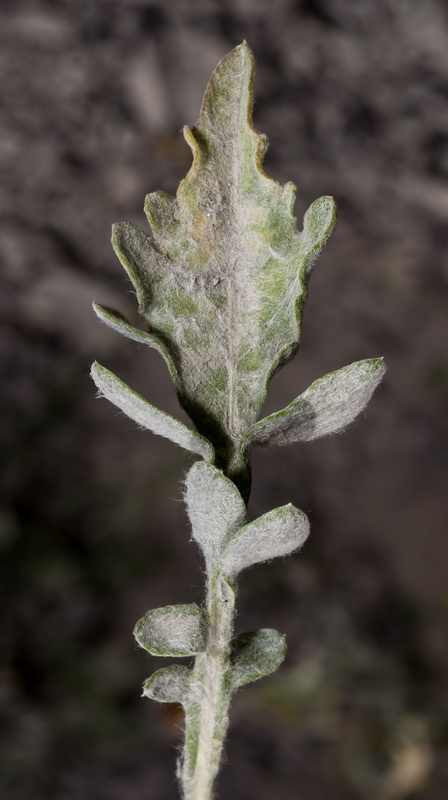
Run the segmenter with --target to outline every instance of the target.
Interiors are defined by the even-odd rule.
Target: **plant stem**
[[[207,609],[209,616],[209,626],[206,650],[197,656],[193,675],[195,692],[185,710],[185,747],[179,775],[185,800],[211,800],[214,781],[219,768],[223,744],[228,724],[228,710],[232,692],[230,673],[230,644],[232,636],[235,601],[235,593],[233,587],[218,573],[213,576],[208,585]]]

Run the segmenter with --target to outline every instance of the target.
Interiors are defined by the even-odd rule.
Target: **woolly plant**
[[[98,318],[121,334],[158,350],[166,363],[181,405],[194,423],[194,429],[152,405],[104,367],[95,362],[91,373],[99,392],[139,425],[167,438],[199,457],[186,475],[185,498],[193,535],[202,552],[206,570],[206,597],[203,609],[194,604],[174,605],[149,611],[136,625],[134,633],[139,645],[155,656],[194,657],[194,666],[174,665],[158,670],[144,683],[143,695],[161,702],[177,702],[183,705],[185,718],[184,748],[178,763],[178,777],[185,800],[208,800],[212,795],[226,731],[231,697],[238,687],[274,672],[285,658],[285,636],[272,629],[253,630],[232,638],[238,575],[246,567],[297,551],[310,533],[306,514],[288,503],[248,523],[246,507],[250,489],[250,449],[256,445],[279,445],[308,441],[344,429],[365,406],[385,372],[382,358],[359,361],[317,380],[285,408],[258,421],[271,376],[292,358],[298,347],[309,275],[336,222],[336,208],[332,197],[319,197],[305,213],[302,232],[297,232],[293,208],[296,190],[292,182],[282,185],[262,171],[268,141],[252,125],[254,60],[245,41],[220,61],[208,85],[197,124],[183,132],[193,154],[193,164],[173,197],[164,192],[149,193],[144,204],[153,235],[125,222],[114,225],[112,240],[115,252],[133,283],[145,329],[134,328],[116,311],[94,304]]]

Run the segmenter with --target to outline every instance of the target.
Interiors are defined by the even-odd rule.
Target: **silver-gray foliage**
[[[207,619],[205,613],[195,604],[187,605],[172,605],[149,611],[135,626],[134,634],[139,645],[155,656],[187,656],[194,655],[205,649],[206,641],[206,627]]]
[[[143,696],[162,702],[175,703],[186,705],[191,687],[191,671],[188,667],[176,664],[159,670],[152,675],[143,685]]]
[[[381,358],[357,362],[317,380],[285,409],[257,420],[272,375],[295,354],[298,346],[309,275],[336,222],[336,206],[331,196],[317,199],[305,214],[302,232],[297,232],[294,212],[295,186],[281,184],[267,176],[262,167],[267,141],[252,125],[254,61],[245,42],[223,58],[210,79],[197,125],[183,132],[193,152],[193,165],[173,198],[162,191],[147,195],[145,209],[153,234],[125,222],[113,226],[113,248],[133,283],[144,328],[133,327],[119,312],[94,304],[98,318],[122,335],[156,349],[165,360],[180,401],[196,430],[152,405],[96,361],[91,373],[99,392],[141,427],[167,438],[201,458],[190,468],[185,480],[185,498],[193,539],[202,550],[206,571],[206,596],[203,610],[196,605],[174,605],[149,611],[136,625],[134,633],[138,643],[152,655],[195,658],[192,666],[174,664],[154,673],[144,684],[143,694],[160,702],[181,702],[185,713],[185,745],[177,768],[184,800],[210,800],[221,757],[231,696],[238,687],[266,676],[279,667],[285,655],[285,636],[268,628],[233,636],[237,575],[250,566],[298,551],[310,533],[307,516],[289,503],[249,522],[246,507],[250,489],[250,448],[254,445],[284,444],[313,439],[342,430],[363,410],[386,370]]]

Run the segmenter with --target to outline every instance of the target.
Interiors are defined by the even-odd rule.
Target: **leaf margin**
[[[241,445],[242,452],[246,452],[247,448],[254,445],[265,445],[272,444],[280,446],[284,444],[291,444],[301,441],[310,441],[340,432],[353,423],[359,414],[364,410],[385,374],[386,368],[383,357],[357,361],[335,371],[328,373],[314,381],[308,388],[284,408],[265,417],[258,421],[247,430],[242,438]],[[360,385],[368,383],[373,384],[362,405],[354,412],[353,416],[347,415],[344,422],[330,430],[307,437],[303,436],[298,433],[288,441],[276,441],[276,427],[280,430],[277,435],[279,439],[284,430],[294,430],[295,417],[294,412],[300,412],[301,406],[307,403],[312,406],[308,398],[317,389],[321,388],[324,381],[339,377],[358,367],[369,367],[376,371],[370,376],[362,380]],[[286,427],[288,417],[292,418],[290,428]],[[300,426],[300,417],[297,425]]]
[[[213,445],[200,433],[185,425],[182,421],[153,405],[139,394],[132,389],[112,372],[95,361],[91,368],[91,376],[101,396],[107,399],[127,416],[139,425],[155,434],[168,439],[188,451],[200,456],[208,463],[213,463],[215,456]],[[140,418],[129,413],[125,407],[125,403],[119,403],[117,399],[126,395],[131,402],[137,404]],[[146,425],[142,417],[147,413],[149,423],[151,416],[156,422]],[[171,433],[157,431],[157,419],[161,427],[165,426]]]

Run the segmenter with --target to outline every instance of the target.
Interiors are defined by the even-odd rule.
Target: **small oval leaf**
[[[172,665],[172,666],[158,670],[143,684],[143,695],[159,702],[174,702],[182,704],[186,703],[191,686],[192,672],[189,668],[181,665]]]
[[[285,408],[259,421],[248,430],[244,437],[243,448],[251,444],[269,444],[281,445],[298,441],[308,441],[340,431],[353,421],[365,407],[385,373],[385,365],[382,358],[359,361],[324,376],[313,383],[308,389]]]
[[[223,555],[221,570],[232,578],[244,569],[254,564],[270,560],[276,557],[288,555],[301,546],[309,534],[309,522],[305,514],[289,504],[268,512],[254,521],[246,525],[235,534],[228,544]]]
[[[189,451],[201,456],[207,461],[214,461],[214,449],[210,442],[202,436],[186,426],[179,420],[152,405],[123,382],[111,372],[96,362],[91,367],[91,375],[100,393],[133,420],[154,433],[169,439]]]
[[[232,683],[235,688],[259,679],[275,671],[284,660],[286,652],[285,636],[273,629],[259,629],[242,633],[232,641],[232,652],[231,656],[232,668]]]
[[[136,623],[134,635],[139,645],[155,656],[186,656],[193,655],[205,649],[205,643],[207,620],[205,613],[195,604],[167,606],[150,611]]]
[[[226,541],[239,529],[244,525],[246,518],[246,506],[239,492],[233,482],[223,475],[221,470],[203,462],[196,462],[190,470],[186,479],[186,500],[188,513],[192,526],[192,535],[201,547],[208,567],[212,568]]]

